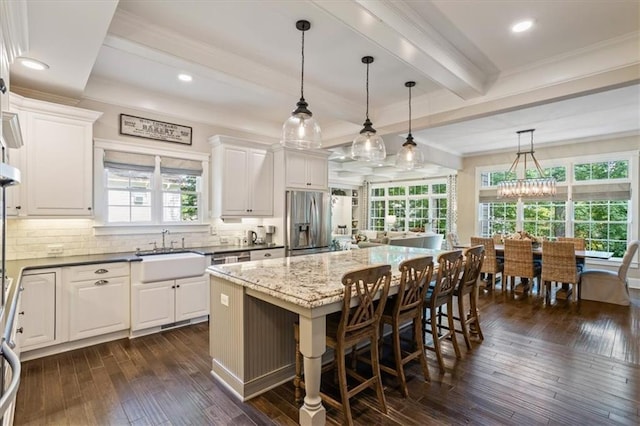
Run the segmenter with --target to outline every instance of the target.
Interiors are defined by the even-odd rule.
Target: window
[[[637,166],[632,154],[621,153],[612,155],[620,157],[605,160],[591,161],[589,157],[555,160],[560,164],[544,169],[546,173],[556,177],[559,184],[557,196],[547,199],[535,199],[522,201],[497,199],[495,187],[502,179],[508,179],[504,172],[487,170],[479,172],[479,226],[481,235],[490,236],[496,233],[507,234],[519,230],[524,230],[532,234],[552,239],[562,236],[572,236],[586,239],[587,250],[612,251],[615,257],[622,257],[629,241],[635,237],[631,233],[632,173],[631,169]],[[537,172],[526,170],[527,177],[537,177]]]
[[[187,154],[188,158],[179,158],[179,154],[172,151],[158,154],[148,149],[138,149],[134,152],[121,151],[124,147],[112,143],[96,142],[96,168],[101,169],[96,171],[96,218],[105,226],[122,225],[164,225],[203,224],[206,208],[204,171],[208,165],[208,154]],[[198,157],[206,159],[193,159]]]
[[[447,199],[447,184],[440,181],[422,181],[403,184],[393,183],[377,185],[373,184],[370,190],[369,230],[378,230],[416,231],[420,232],[432,230],[437,233],[446,233],[448,204]]]

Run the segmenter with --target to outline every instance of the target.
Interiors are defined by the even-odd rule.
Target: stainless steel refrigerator
[[[330,208],[329,193],[318,191],[286,191],[286,217],[285,236],[287,255],[292,256],[328,251],[331,237],[330,218]]]

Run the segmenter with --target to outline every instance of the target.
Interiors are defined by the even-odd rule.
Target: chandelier
[[[517,156],[507,173],[517,173],[517,167],[520,161],[522,155],[524,159],[523,179],[506,180],[498,184],[497,193],[498,198],[521,198],[555,196],[556,192],[556,179],[552,176],[547,177],[541,167],[534,155],[533,142],[533,133],[536,129],[522,130],[517,132],[518,136],[518,149]],[[538,178],[526,178],[527,164],[527,158],[530,154],[539,176]],[[521,151],[520,144],[520,138],[522,133],[530,133],[530,151]]]

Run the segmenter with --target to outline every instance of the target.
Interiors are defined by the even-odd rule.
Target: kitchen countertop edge
[[[32,270],[74,266],[78,266],[103,263],[134,262],[141,261],[142,257],[137,255],[133,252],[125,252],[123,253],[112,253],[58,257],[32,258],[6,261],[7,276],[17,278],[25,271]],[[184,251],[207,255],[245,251],[285,248],[283,245],[270,245],[238,246],[225,245],[223,246],[214,246],[187,248]]]

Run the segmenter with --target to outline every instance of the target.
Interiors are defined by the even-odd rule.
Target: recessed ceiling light
[[[49,67],[47,64],[38,60],[30,58],[20,58],[19,60],[22,65],[30,69],[37,70],[39,71],[48,69]]]
[[[185,82],[189,82],[193,79],[191,75],[185,74],[183,73],[178,75],[178,79]]]
[[[517,33],[526,31],[530,29],[533,25],[533,21],[531,20],[524,20],[514,24],[511,28],[512,32]]]

